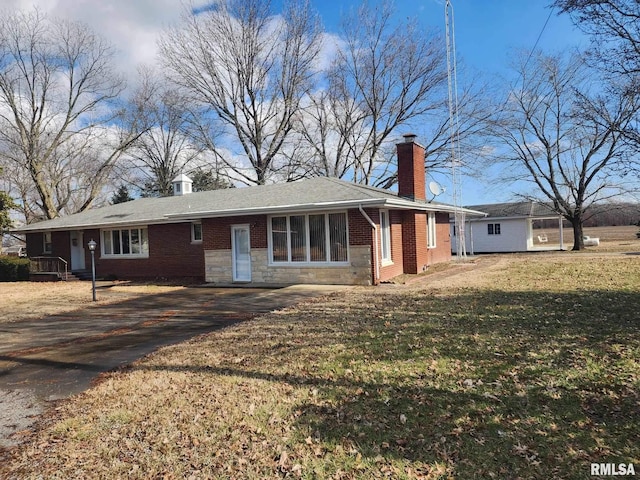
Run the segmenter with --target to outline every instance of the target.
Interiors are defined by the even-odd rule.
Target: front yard
[[[93,305],[91,286],[91,282],[60,282],[0,282],[0,324],[28,319],[39,318],[62,313]],[[97,304],[118,302],[148,294],[156,294],[181,288],[181,286],[164,285],[156,285],[125,282],[98,282]]]
[[[91,390],[59,406],[44,418],[40,431],[0,462],[0,478],[279,478],[589,478],[591,463],[633,463],[640,472],[640,257],[635,255],[601,256],[562,254],[482,258],[478,266],[450,279],[431,278],[411,285],[358,289],[274,313],[160,351],[124,371],[113,373]]]

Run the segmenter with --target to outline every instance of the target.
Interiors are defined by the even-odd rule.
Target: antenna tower
[[[458,170],[460,166],[459,123],[458,114],[457,71],[456,64],[454,10],[450,0],[445,1],[445,30],[448,80],[448,93],[449,113],[451,177],[453,192],[452,191],[454,210],[454,234],[456,238],[456,249],[457,260],[466,259],[465,217],[461,202],[461,183]]]

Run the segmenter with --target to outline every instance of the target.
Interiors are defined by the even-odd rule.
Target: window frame
[[[53,232],[49,231],[47,232],[43,232],[43,253],[48,254],[52,254],[53,252],[52,233]]]
[[[149,257],[149,245],[148,226],[142,226],[138,227],[126,227],[106,229],[101,229],[100,234],[100,250],[101,258],[110,259],[136,259]],[[113,232],[118,232],[120,251],[125,243],[129,246],[130,253],[113,253]],[[137,231],[137,237],[140,248],[140,253],[131,253],[134,235],[132,235],[132,231]],[[111,245],[112,253],[107,253],[106,243]],[[105,242],[105,235],[108,231],[110,238],[109,242]],[[126,231],[126,237],[122,234]],[[127,242],[122,241],[126,238]]]
[[[349,228],[348,215],[347,211],[342,210],[340,211],[325,211],[301,213],[292,213],[276,214],[268,216],[267,222],[268,232],[268,265],[276,267],[321,267],[346,266],[350,264],[349,239]],[[330,215],[339,214],[344,216],[346,257],[346,260],[331,260],[331,234]],[[324,216],[324,232],[325,260],[312,261],[311,249],[312,243],[309,216]],[[292,260],[292,240],[291,217],[304,217],[304,236],[305,260],[297,261]],[[287,253],[287,260],[274,260],[273,221],[276,218],[286,218],[286,234],[285,238]]]
[[[203,239],[203,237],[202,222],[192,222],[190,227],[191,233],[191,243],[194,244],[198,244],[202,243]],[[197,238],[196,233],[196,227],[199,226],[199,238]]]
[[[488,235],[501,235],[501,224],[499,223],[488,223],[487,226],[488,227],[487,232]]]
[[[392,254],[391,227],[391,218],[389,210],[380,210],[379,214],[380,218],[380,252],[382,264],[385,265],[393,263]]]
[[[436,212],[427,212],[427,248],[429,249],[436,248],[437,242],[437,231],[436,224],[437,226],[436,216]],[[454,229],[455,232],[455,226]]]

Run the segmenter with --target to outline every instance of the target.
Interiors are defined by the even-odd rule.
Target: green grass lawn
[[[593,258],[568,255],[512,258],[464,288],[431,287],[428,280],[419,286],[360,289],[270,314],[159,352],[121,372],[115,373],[90,391],[64,404],[45,423],[42,430],[0,467],[0,476],[77,478],[96,477],[161,478],[510,478],[590,478],[590,463],[633,463],[640,475],[640,256]]]

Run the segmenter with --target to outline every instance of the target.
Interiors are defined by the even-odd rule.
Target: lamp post
[[[95,269],[95,251],[97,244],[92,238],[88,243],[88,247],[91,253],[92,276],[92,298],[95,303],[96,300],[96,286],[95,282],[96,278]]]

